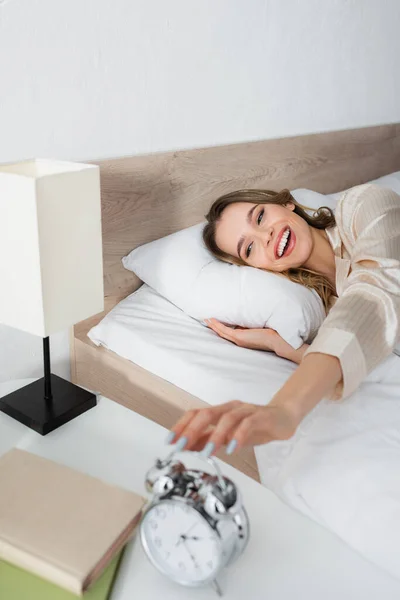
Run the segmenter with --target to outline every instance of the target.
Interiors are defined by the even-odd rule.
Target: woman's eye
[[[257,220],[257,224],[260,225],[262,221],[264,214],[264,209],[262,209],[259,214]]]
[[[250,243],[246,250],[246,258],[248,259],[251,253],[252,248],[253,244],[252,242],[251,245]]]

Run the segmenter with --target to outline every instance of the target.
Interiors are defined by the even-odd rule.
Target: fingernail
[[[204,448],[201,453],[201,456],[205,458],[209,458],[214,450],[215,448],[215,443],[211,442],[208,442]]]
[[[171,444],[176,435],[175,432],[171,431],[170,431],[167,436],[165,440],[165,444]]]
[[[187,437],[181,437],[177,442],[175,446],[175,451],[178,452],[182,451],[186,445],[188,440],[187,441]]]
[[[226,454],[231,455],[235,450],[237,446],[237,441],[234,439],[232,439],[229,443],[226,449]]]

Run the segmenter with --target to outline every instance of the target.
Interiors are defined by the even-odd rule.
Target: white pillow
[[[318,208],[322,206],[326,206],[334,210],[339,199],[345,190],[335,193],[325,195],[311,190],[301,188],[293,191],[292,194],[295,198],[297,202],[312,209]],[[400,195],[400,171],[398,171],[368,182],[374,184],[393,190]]]
[[[201,321],[213,317],[227,324],[248,327],[269,327],[277,331],[290,344],[295,348],[300,347],[304,341],[310,341],[316,334],[325,316],[323,305],[318,295],[314,292],[281,276],[250,267],[241,267],[224,263],[214,258],[205,247],[202,240],[203,223],[197,225],[144,245],[132,251],[123,261],[124,267],[136,273],[139,278],[190,316]]]

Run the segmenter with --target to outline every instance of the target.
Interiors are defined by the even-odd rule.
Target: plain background
[[[0,163],[35,157],[84,160],[231,143],[396,122],[400,121],[400,1],[393,0],[0,0]],[[42,375],[42,340],[0,324],[0,381]],[[52,337],[53,372],[69,377],[68,331]]]

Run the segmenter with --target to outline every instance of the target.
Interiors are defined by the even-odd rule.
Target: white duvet
[[[377,369],[351,398],[341,402],[323,402],[305,419],[292,439],[286,442],[274,442],[257,448],[256,454],[262,482],[286,502],[334,532],[365,557],[400,579],[400,358],[394,355]],[[142,286],[137,292],[119,304],[89,335],[95,343],[101,344],[213,405],[236,398],[265,405],[294,370],[294,365],[271,354],[239,348],[221,339],[146,286]]]
[[[339,403],[325,401],[319,404],[302,424],[293,438],[289,441],[269,444],[256,449],[256,455],[263,483],[291,505],[334,532],[365,557],[400,579],[400,358],[393,356],[373,374],[381,382],[366,381],[352,397]]]

